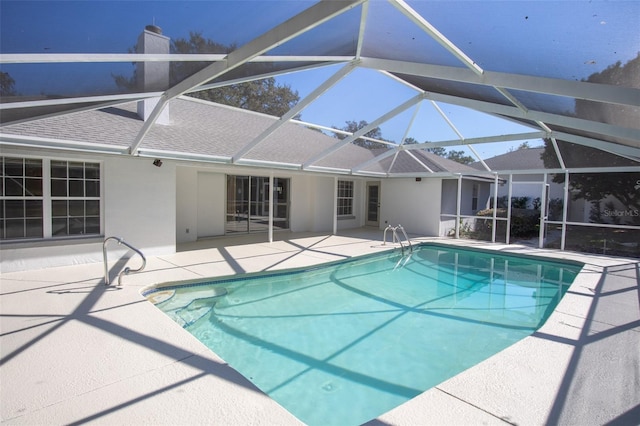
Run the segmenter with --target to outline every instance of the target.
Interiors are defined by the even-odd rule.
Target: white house
[[[123,237],[150,256],[175,252],[177,244],[195,241],[201,238],[241,233],[269,232],[269,205],[273,206],[272,230],[331,232],[353,227],[372,226],[382,229],[389,224],[401,224],[411,233],[436,236],[440,234],[440,214],[443,207],[455,202],[450,193],[458,182],[452,174],[472,168],[420,151],[414,153],[435,171],[452,173],[451,178],[392,178],[346,175],[338,172],[373,159],[375,154],[370,150],[350,144],[323,159],[315,172],[297,170],[293,165],[302,163],[336,143],[336,139],[294,123],[287,123],[251,152],[243,164],[232,164],[226,160],[275,122],[277,118],[185,97],[171,102],[168,124],[152,126],[139,156],[122,154],[145,122],[137,115],[135,103],[4,126],[2,154],[5,216],[2,229],[2,267],[3,271],[102,260],[102,240],[109,236]],[[373,175],[387,169],[408,174],[420,172],[423,166],[404,152],[395,159],[372,163],[367,169]],[[465,181],[465,206],[471,207],[471,186]],[[183,160],[163,158],[170,152],[174,158],[178,152]],[[55,149],[38,147],[44,141]],[[271,204],[269,190],[271,183],[274,189]]]
[[[279,123],[278,118],[181,96],[169,103],[133,157],[129,154],[131,141],[140,133],[156,100],[146,100],[1,126],[2,150],[0,161],[3,180],[1,242],[1,270],[7,271],[102,260],[102,244],[104,237],[119,236],[151,256],[175,252],[177,244],[223,235],[289,230],[295,232],[335,232],[348,228],[371,226],[382,229],[389,224],[401,224],[411,233],[437,236],[440,232],[441,201],[450,202],[441,192],[448,187],[443,177],[419,180],[412,176],[428,169],[452,177],[454,173],[473,169],[422,151],[403,153],[374,162],[377,153],[350,143],[327,155],[323,153],[340,141],[296,122]],[[147,91],[168,85],[167,63],[151,63],[137,70]],[[154,31],[144,30],[137,45],[167,52],[169,39]],[[357,165],[363,165],[361,177],[344,173]],[[269,131],[264,140],[247,150],[246,145]],[[318,159],[311,170],[299,170],[312,158]],[[384,178],[388,171],[404,174],[405,178]],[[240,162],[232,160],[240,150],[246,151]]]
[[[267,240],[278,230],[330,232],[367,225],[380,229],[401,223],[409,233],[438,237],[458,222],[456,216],[474,214],[489,199],[491,175],[435,156],[423,149],[549,136],[556,124],[563,138],[593,145],[599,131],[617,138],[606,147],[635,158],[637,141],[624,130],[600,125],[584,131],[584,121],[548,112],[523,116],[522,110],[494,98],[499,89],[502,78],[516,90],[557,93],[582,98],[591,93],[589,84],[537,76],[519,80],[516,74],[484,74],[477,63],[463,58],[448,40],[437,38],[456,62],[462,59],[464,67],[413,62],[412,55],[398,61],[392,48],[376,53],[375,35],[389,36],[393,32],[373,33],[374,39],[365,43],[364,19],[348,12],[359,7],[382,11],[388,5],[365,2],[320,2],[245,44],[228,55],[212,55],[205,69],[171,86],[168,76],[169,39],[152,26],[143,31],[138,42],[142,54],[137,60],[140,89],[135,93],[73,98],[14,99],[2,105],[0,129],[0,165],[2,185],[0,227],[0,267],[6,271],[102,260],[102,244],[105,237],[120,236],[149,255],[172,253],[179,244],[222,235],[263,232]],[[411,87],[417,94],[369,123],[374,126],[423,103],[448,103],[518,120],[536,129],[532,132],[424,142],[413,147],[391,142],[387,151],[375,152],[352,144],[371,129],[362,129],[340,141],[293,119],[303,106],[297,106],[280,118],[197,100],[183,95],[224,74],[228,65],[241,66],[253,59],[274,60],[265,55],[325,21],[344,29],[334,16],[344,16],[354,21],[358,43],[350,35],[338,50],[308,52],[308,61],[339,62],[343,67],[317,87],[313,95],[328,89],[355,67],[377,69]],[[127,55],[61,55],[52,58],[26,54],[3,55],[2,62],[57,61],[130,61]],[[630,103],[615,84],[593,95],[598,102]],[[283,70],[298,70],[305,57],[285,50]],[[466,85],[486,85],[491,95],[467,94]],[[415,22],[416,12],[398,2],[399,13]],[[304,105],[316,99],[310,96],[298,104]]]

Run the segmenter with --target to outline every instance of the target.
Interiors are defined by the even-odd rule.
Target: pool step
[[[175,317],[180,325],[184,328],[188,327],[196,322],[204,316],[210,313],[216,303],[219,299],[227,294],[226,289],[222,288],[217,288],[213,296],[193,299],[189,304],[175,311]]]

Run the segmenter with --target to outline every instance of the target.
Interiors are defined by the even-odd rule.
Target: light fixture
[[[162,162],[160,159],[156,159],[153,161],[153,165],[157,167],[161,167],[163,163]]]

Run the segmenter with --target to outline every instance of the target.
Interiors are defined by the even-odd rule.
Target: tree
[[[15,87],[15,81],[8,73],[4,72],[0,72],[0,96],[16,96]]]
[[[575,115],[580,118],[599,122],[608,123],[629,128],[637,128],[637,122],[640,115],[640,107],[610,103],[601,103],[578,99],[575,103]],[[592,74],[585,80],[591,83],[606,84],[634,88],[640,87],[640,52],[636,57],[625,64],[624,65],[619,61],[600,72]]]
[[[447,159],[463,164],[469,164],[475,162],[474,158],[470,156],[465,154],[464,150],[452,150],[448,151],[443,147],[434,147],[426,149],[426,151]]]
[[[273,77],[263,80],[259,80],[208,90],[191,93],[190,96],[210,101],[224,104],[280,117],[292,108],[299,100],[298,92],[293,90],[287,85],[278,85]]]
[[[528,149],[532,148],[531,147],[528,141],[524,141],[516,148],[515,149],[512,147],[507,151],[509,152],[513,152],[519,150]]]
[[[287,85],[279,85],[274,78],[270,77],[265,79],[236,84],[190,93],[189,96],[276,116],[282,116],[294,106],[300,99],[298,92]],[[189,54],[227,54],[236,49],[235,45],[226,46],[205,38],[198,32],[191,32],[188,39],[180,38],[171,41],[170,49],[172,53]],[[170,83],[174,85],[204,68],[211,62],[182,62],[172,61],[170,67]],[[273,70],[273,64],[250,64],[225,74],[225,78],[237,78],[266,73]],[[112,76],[118,86],[128,91],[136,91],[136,71],[134,70],[132,77],[117,75]],[[128,52],[136,52],[135,46]]]
[[[370,124],[366,121],[362,120],[358,122],[354,121],[345,121],[346,125],[342,128],[333,127],[336,129],[342,130],[353,134]],[[359,138],[352,143],[354,144],[371,150],[389,147],[384,144]],[[367,137],[382,140],[381,128],[377,127],[364,134]],[[335,133],[334,137],[342,140],[347,138],[348,136],[342,133]]]
[[[426,151],[445,158],[447,157],[447,153],[445,148],[443,147],[433,147],[435,148],[430,148],[426,150]]]
[[[572,191],[573,200],[584,199],[593,203],[597,206],[608,197],[615,197],[627,210],[623,215],[635,224],[640,224],[640,188],[636,189],[640,182],[640,173],[625,172],[609,173],[572,173],[570,177],[569,186]],[[560,153],[568,167],[588,166],[594,167],[638,166],[637,162],[592,148],[563,141],[557,141]],[[546,168],[558,168],[560,165],[553,148],[551,140],[545,139],[545,148],[541,156]],[[564,173],[554,174],[553,181],[557,183],[564,183],[565,177]],[[603,217],[592,212],[591,218]]]
[[[600,214],[600,203],[607,205],[606,198],[612,197],[618,200],[625,208],[624,217],[634,224],[640,224],[640,192],[636,187],[640,182],[640,173],[619,173],[587,173],[571,174],[569,183],[573,199],[584,199],[593,203],[598,212],[592,211],[591,220],[603,220],[605,216]],[[638,162],[590,147],[559,140],[557,145],[566,166],[570,168],[583,167],[601,167],[638,166]],[[619,125],[631,128],[635,127],[640,108],[581,100],[576,100],[575,115],[580,118]],[[640,54],[635,58],[624,65],[618,62],[597,73],[590,75],[585,81],[596,83],[636,87],[640,86]],[[551,140],[545,138],[543,151],[541,157],[546,168],[559,168],[560,165]],[[556,174],[552,180],[557,183],[564,183],[565,174]]]
[[[415,138],[411,137],[409,137],[405,139],[404,142],[405,145],[418,144],[418,142]]]
[[[457,151],[456,150],[452,150],[447,153],[447,158],[454,161],[458,162],[462,164],[469,164],[474,162],[474,158],[470,156],[465,154],[465,152],[461,150]]]

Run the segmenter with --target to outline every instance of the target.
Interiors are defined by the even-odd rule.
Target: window
[[[0,191],[0,239],[43,238],[43,171],[42,160],[29,159],[10,157],[0,157],[0,175],[2,179]]]
[[[338,180],[337,197],[337,216],[353,216],[354,181],[346,181]]]
[[[478,209],[478,199],[479,185],[475,182],[472,187],[472,210],[475,211]]]
[[[51,192],[52,236],[100,234],[100,168],[98,163],[93,163],[58,161],[51,161]]]
[[[93,162],[66,161],[12,157],[0,157],[0,240],[7,240],[33,238],[46,238],[76,235],[97,235],[101,234],[100,179],[100,164]]]

